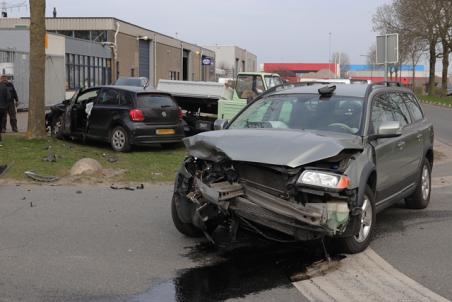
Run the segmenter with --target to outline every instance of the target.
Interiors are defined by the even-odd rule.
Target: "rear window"
[[[175,108],[177,104],[173,101],[171,97],[167,95],[151,94],[139,94],[137,97],[137,108]]]

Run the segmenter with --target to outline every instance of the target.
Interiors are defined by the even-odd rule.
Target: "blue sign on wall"
[[[213,65],[213,61],[212,59],[207,57],[203,57],[202,60],[202,65]]]

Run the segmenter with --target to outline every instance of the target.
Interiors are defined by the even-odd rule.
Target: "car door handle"
[[[406,144],[403,140],[402,142],[398,142],[397,145],[397,146],[400,150],[404,149],[404,148]]]

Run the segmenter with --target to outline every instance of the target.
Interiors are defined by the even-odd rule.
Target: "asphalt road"
[[[318,254],[309,252],[310,246],[285,247],[276,253],[271,246],[245,247],[228,250],[217,250],[201,240],[187,239],[176,231],[171,223],[169,202],[171,195],[171,185],[146,186],[144,190],[124,191],[97,186],[23,186],[5,185],[0,188],[0,301],[225,301],[305,301],[303,294],[291,284],[289,277],[317,258]],[[445,298],[452,300],[452,263],[449,258],[452,251],[452,178],[452,162],[441,162],[434,167],[435,186],[429,208],[421,211],[406,210],[401,203],[378,214],[377,233],[370,247],[396,269]],[[452,132],[449,127],[452,110],[424,104],[424,112],[434,122],[437,139],[452,146]]]
[[[434,105],[422,104],[423,110],[426,115],[433,123],[435,132],[436,138],[442,142],[452,146],[452,108]]]

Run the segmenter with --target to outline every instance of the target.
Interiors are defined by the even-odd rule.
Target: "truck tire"
[[[352,254],[358,253],[364,251],[369,245],[375,229],[376,219],[375,197],[374,193],[369,186],[366,186],[362,208],[362,214],[360,218],[360,228],[359,233],[352,236],[342,238],[338,238],[334,240],[341,253],[342,252]]]
[[[182,222],[177,211],[177,203],[180,202],[179,196],[176,192],[175,194],[174,192],[171,204],[171,214],[174,225],[179,232],[186,236],[195,238],[197,237],[201,237],[203,234],[201,230],[197,228],[191,223],[186,223]]]
[[[417,183],[416,188],[412,195],[406,198],[405,201],[406,206],[411,209],[425,209],[428,205],[430,200],[431,190],[431,165],[429,159],[425,158],[422,164],[422,168],[419,174]]]

